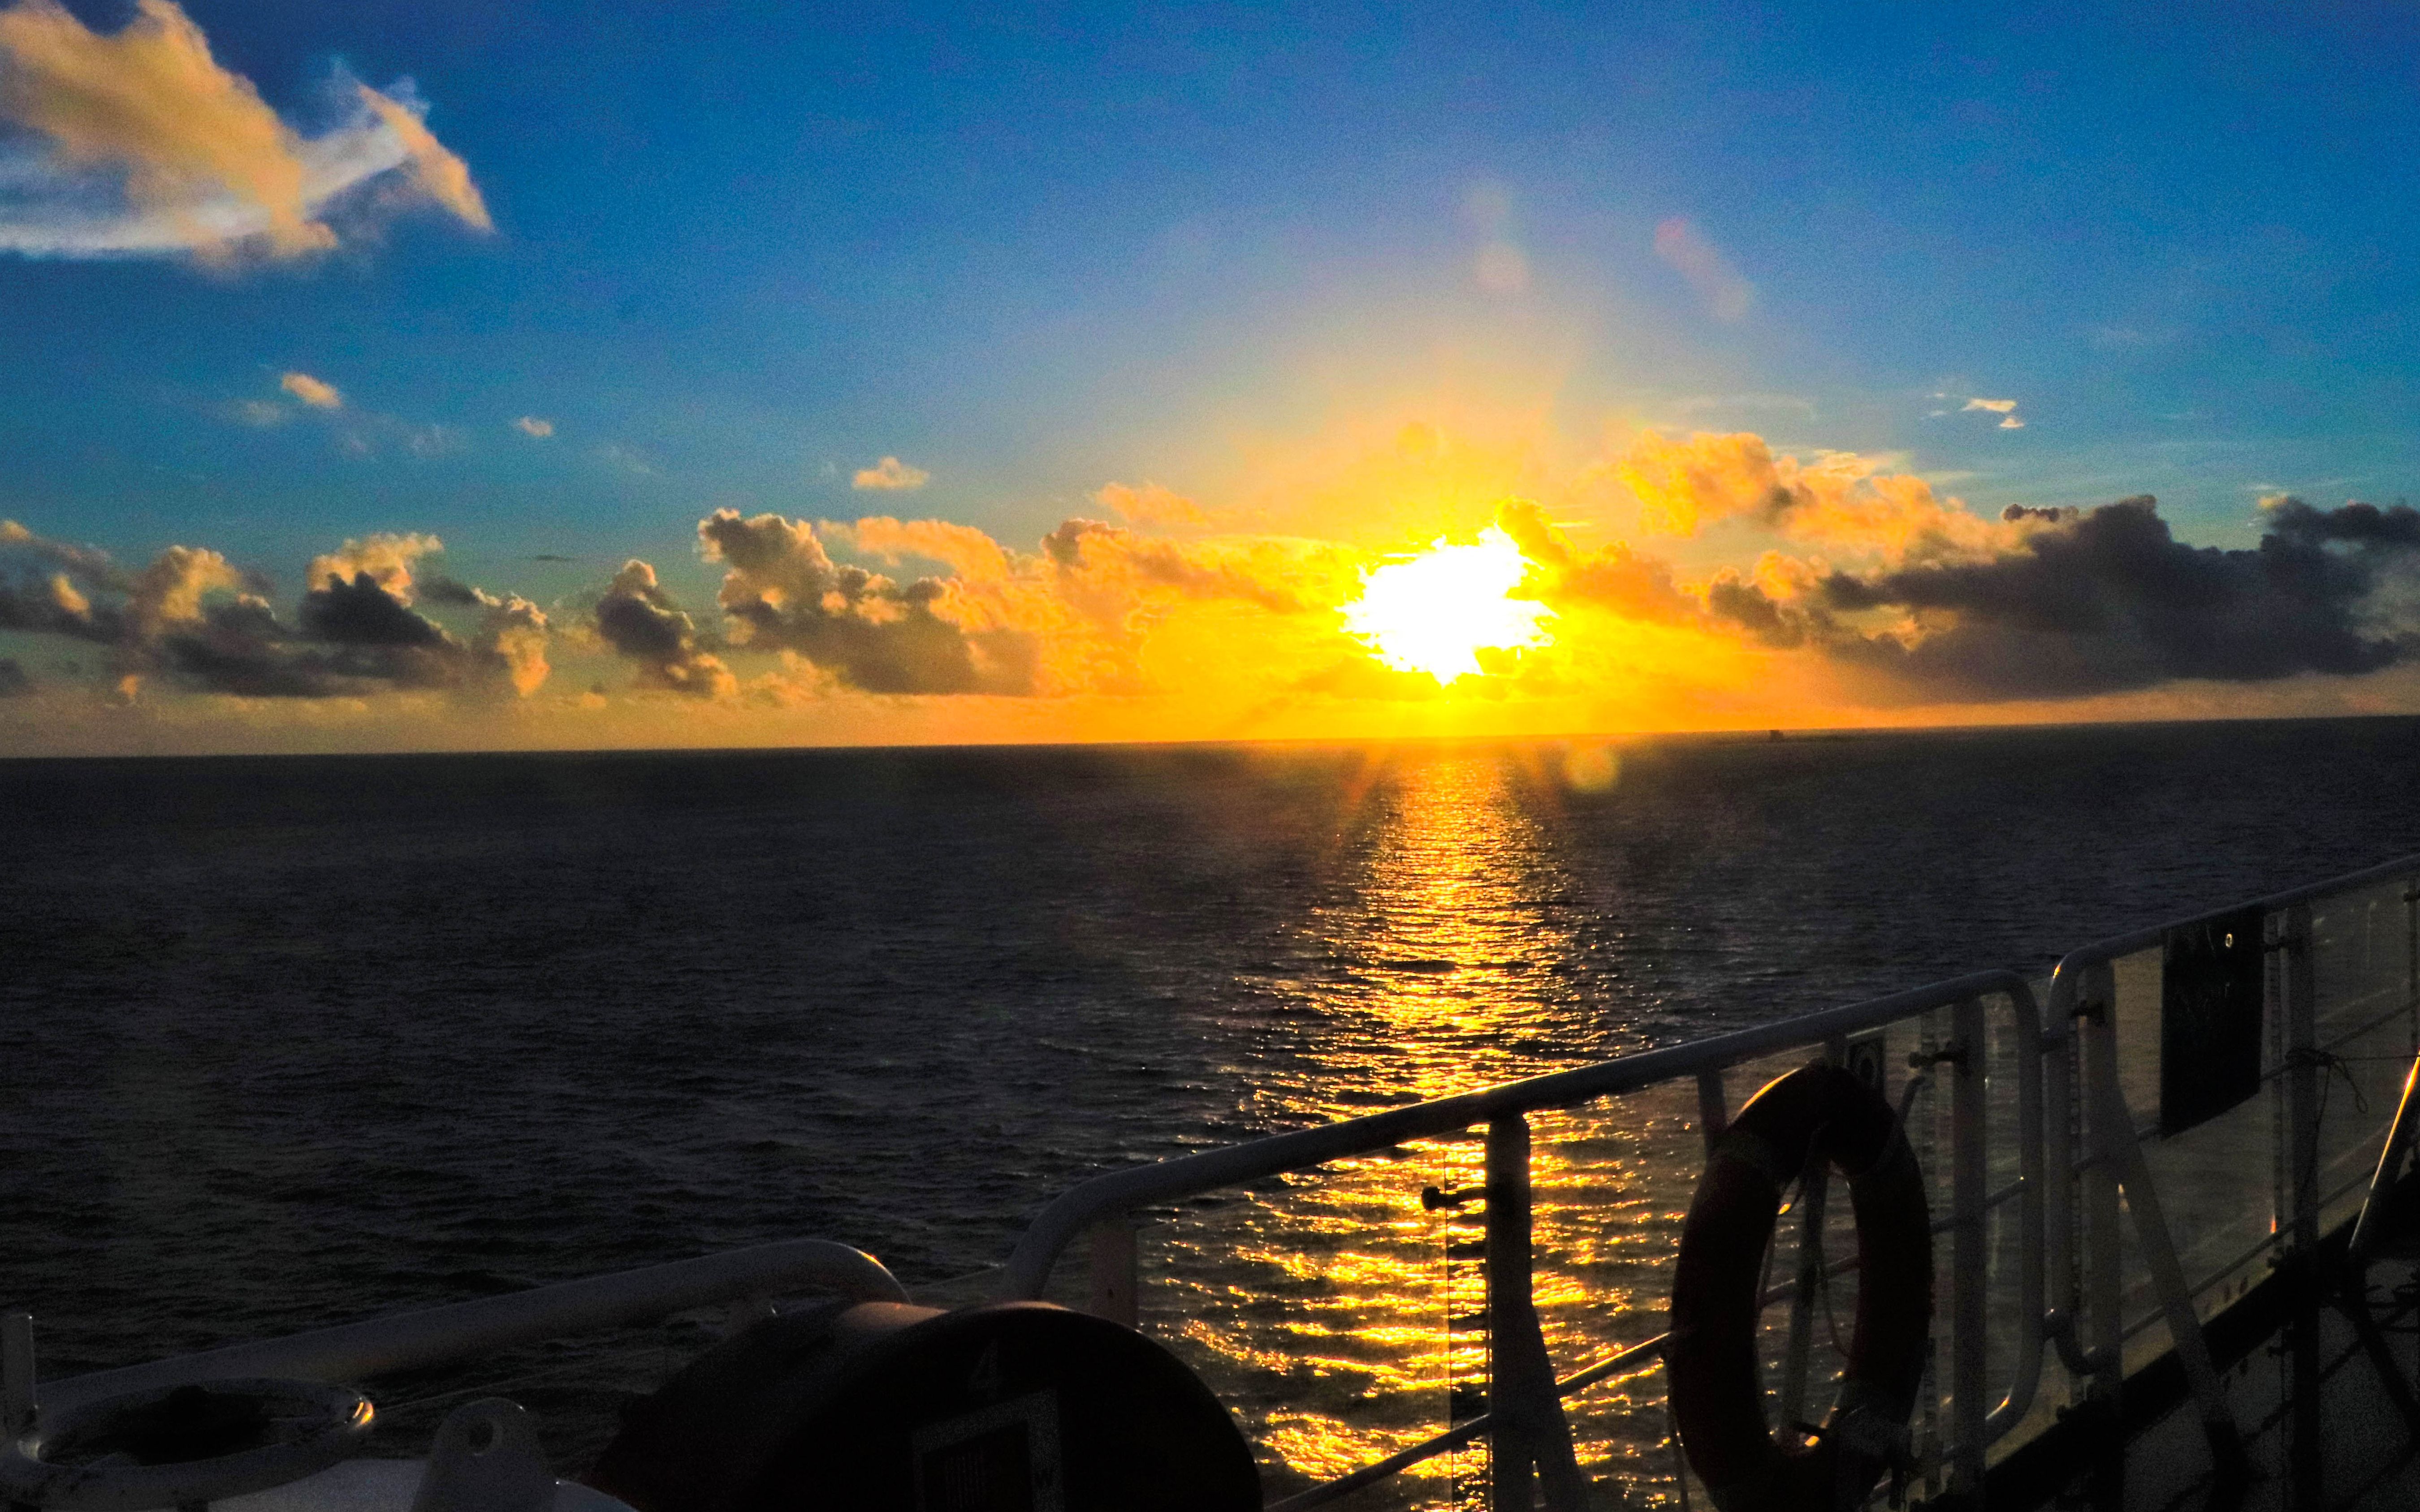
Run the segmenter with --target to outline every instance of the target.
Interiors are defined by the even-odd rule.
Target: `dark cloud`
[[[903,585],[882,575],[833,563],[808,523],[767,513],[749,519],[727,508],[700,522],[698,531],[706,555],[729,565],[717,600],[750,649],[792,651],[861,690],[896,694],[990,693],[1023,694],[1032,691],[1033,651],[1028,637],[1007,629],[970,633],[935,611],[953,591],[946,580],[926,577]]]
[[[1757,586],[1741,579],[1734,570],[1726,569],[1710,583],[1707,592],[1707,609],[1715,619],[1730,622],[1760,643],[1780,649],[1792,649],[1806,643],[1811,633],[1838,634],[1838,626],[1819,609],[1805,609],[1776,602]]]
[[[2149,495],[2088,510],[2010,512],[2036,525],[2017,545],[1986,559],[1920,563],[1869,574],[1830,573],[1801,599],[1778,600],[1735,578],[1716,581],[1708,609],[1769,645],[1815,644],[1840,659],[1891,671],[1930,690],[1971,697],[2055,697],[2139,687],[2174,679],[2262,681],[2308,672],[2359,674],[2389,666],[2419,644],[2409,629],[2377,623],[2379,587],[2420,555],[2420,516],[2403,505],[2382,510],[2360,502],[2323,512],[2290,498],[2267,506],[2267,531],[2252,550],[2195,548],[2176,540]],[[1875,630],[1845,616],[1897,615],[1903,624]]]
[[[307,639],[337,645],[371,647],[449,647],[458,644],[447,632],[381,587],[368,572],[361,572],[349,582],[336,575],[302,595],[300,617],[302,633]]]
[[[702,650],[693,621],[659,585],[650,563],[634,559],[625,563],[595,608],[594,620],[597,634],[622,656],[638,664],[641,682],[648,686],[700,698],[726,697],[736,691],[736,679],[720,658]]]
[[[2401,503],[2382,509],[2366,502],[2352,501],[2332,511],[2320,511],[2296,498],[2287,496],[2264,502],[2271,534],[2303,545],[2344,544],[2401,549],[2420,548],[2420,512]]]
[[[257,698],[363,697],[385,689],[439,689],[470,686],[504,672],[492,655],[473,647],[419,616],[362,574],[350,585],[337,582],[305,596],[299,627],[285,625],[266,601],[251,595],[209,606],[198,621],[163,636],[158,648],[160,662],[184,683],[211,691]]]
[[[123,592],[131,588],[132,579],[103,552],[94,548],[78,546],[39,536],[15,520],[0,519],[0,546],[24,558],[60,567],[104,587]]]
[[[492,607],[499,601],[479,588],[460,582],[443,575],[429,575],[419,579],[415,589],[419,598],[434,603],[464,607]]]
[[[0,698],[11,698],[30,694],[35,684],[20,663],[13,658],[0,657]]]
[[[121,617],[105,604],[97,610],[64,574],[46,579],[0,578],[0,629],[60,635],[104,644],[116,642],[125,634]]]
[[[45,540],[10,522],[0,526],[0,627],[68,636],[109,647],[112,676],[161,674],[194,689],[249,697],[303,698],[361,697],[387,689],[468,687],[507,683],[525,695],[544,678],[545,619],[527,602],[462,590],[488,611],[475,640],[467,642],[411,609],[411,558],[437,545],[422,538],[374,537],[316,563],[318,583],[302,595],[296,622],[289,626],[256,589],[260,579],[235,568],[216,552],[173,545],[139,572],[128,573],[96,551]],[[328,570],[329,563],[371,562],[358,571]]]

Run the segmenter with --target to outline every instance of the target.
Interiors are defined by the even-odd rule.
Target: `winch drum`
[[[1222,1405],[1180,1361],[1142,1335],[1109,1321],[1042,1303],[1007,1303],[952,1312],[871,1302],[769,1319],[718,1345],[629,1411],[623,1430],[582,1480],[644,1512],[807,1512],[823,1507],[897,1508],[904,1512],[1249,1512],[1263,1504],[1250,1449]]]

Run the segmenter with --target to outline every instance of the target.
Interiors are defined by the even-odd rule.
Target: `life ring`
[[[1684,1222],[1670,1303],[1669,1401],[1687,1462],[1723,1512],[1840,1512],[1860,1505],[1901,1449],[1925,1365],[1933,1296],[1932,1243],[1924,1180],[1888,1100],[1844,1069],[1817,1063],[1781,1076],[1752,1097],[1715,1145]],[[1847,1174],[1857,1233],[1858,1276],[1855,1321],[1844,1381],[1834,1412],[1812,1447],[1786,1448],[1776,1443],[1766,1423],[1757,1361],[1758,1295],[1782,1190],[1818,1155]]]

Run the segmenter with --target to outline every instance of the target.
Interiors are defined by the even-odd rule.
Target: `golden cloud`
[[[1674,440],[1650,429],[1640,433],[1616,466],[1617,476],[1640,501],[1642,527],[1654,533],[1688,535],[1717,520],[1742,518],[1794,539],[1895,559],[1983,553],[2010,546],[2024,531],[2021,524],[1979,518],[1956,499],[1940,499],[1921,477],[1886,471],[1875,460],[1848,453],[1823,453],[1810,461],[1773,453],[1762,438],[1751,433],[1699,434]]]
[[[326,134],[306,140],[280,118],[248,80],[218,64],[201,29],[171,0],[139,0],[133,20],[112,36],[94,33],[56,0],[22,0],[0,14],[0,116],[47,137],[52,154],[37,178],[0,213],[0,250],[65,256],[191,253],[219,258],[240,249],[291,258],[334,248],[339,239],[328,215],[357,186],[384,179],[392,203],[425,199],[482,231],[491,224],[465,164],[430,136],[412,104],[358,85],[353,115]]]
[[[365,574],[384,594],[406,605],[413,598],[413,565],[421,556],[443,552],[442,542],[434,535],[415,533],[375,533],[359,540],[348,539],[338,550],[313,558],[306,572],[307,588],[322,588],[332,579],[348,584]]]
[[[1153,482],[1135,486],[1112,482],[1093,494],[1094,501],[1129,523],[1145,526],[1201,526],[1210,522],[1202,508],[1192,500]]]
[[[280,377],[280,388],[303,403],[314,408],[331,409],[342,408],[344,401],[341,392],[334,386],[311,375],[298,371],[287,371]]]
[[[417,191],[451,212],[463,223],[482,231],[493,230],[491,218],[463,160],[439,143],[416,114],[403,104],[365,85],[358,89],[361,101],[388,128],[407,154],[409,178]]]
[[[904,463],[896,456],[885,455],[875,467],[861,470],[853,475],[852,486],[859,490],[882,491],[912,491],[923,487],[931,478],[926,471]]]
[[[865,554],[894,563],[905,558],[920,558],[947,564],[962,579],[984,580],[1005,579],[1010,570],[1008,553],[985,532],[974,528],[939,520],[902,521],[889,517],[867,517],[853,523],[825,522],[824,532]]]

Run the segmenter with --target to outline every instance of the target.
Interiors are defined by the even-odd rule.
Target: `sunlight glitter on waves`
[[[1425,554],[1367,572],[1360,599],[1342,607],[1348,632],[1369,643],[1387,664],[1400,671],[1427,672],[1442,685],[1482,672],[1478,651],[1523,649],[1545,644],[1552,639],[1543,623],[1553,616],[1544,604],[1511,596],[1529,569],[1516,544],[1501,528],[1491,527],[1472,545],[1453,546],[1441,536]]]

